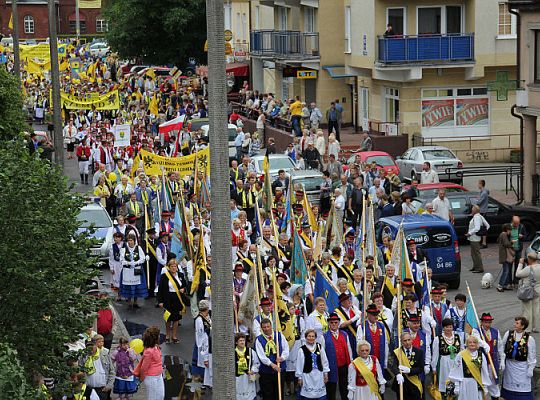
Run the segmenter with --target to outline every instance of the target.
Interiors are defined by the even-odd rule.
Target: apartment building
[[[457,0],[450,2],[431,0],[344,0],[344,31],[345,75],[353,75],[358,95],[356,104],[358,119],[362,126],[394,134],[403,132],[409,134],[412,144],[441,144],[455,149],[463,161],[484,161],[509,160],[512,149],[519,147],[519,123],[510,113],[511,106],[515,103],[516,91],[504,89],[517,83],[508,81],[516,80],[516,17],[509,12],[506,2],[479,0]],[[384,35],[388,25],[392,26],[392,31]],[[498,87],[499,93],[490,90]]]
[[[345,54],[343,36],[344,13],[343,0],[252,0],[251,5],[251,34],[250,53],[252,82],[253,88],[265,93],[271,92],[281,99],[292,98],[297,95],[308,104],[314,100],[324,114],[332,101],[339,100],[344,109],[344,123],[351,123],[354,99],[353,84],[344,77],[335,73],[331,68],[338,64],[342,69]]]
[[[227,46],[230,46],[227,56],[228,62],[247,61],[249,54],[250,24],[250,0],[224,0],[224,18],[225,32],[229,31],[232,35],[230,37],[226,37],[227,41]]]

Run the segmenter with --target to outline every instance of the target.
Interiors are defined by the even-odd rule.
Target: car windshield
[[[378,155],[380,156],[371,156],[366,158],[366,162],[369,163],[375,162],[378,165],[384,167],[390,166],[394,166],[394,162],[391,157],[382,155]]]
[[[289,170],[294,168],[294,165],[290,158],[286,157],[281,157],[277,158],[269,158],[270,162],[269,169],[272,170],[278,170],[280,169]],[[263,172],[263,166],[264,158],[259,160],[258,161],[258,169]]]
[[[447,247],[452,245],[452,235],[449,229],[445,227],[421,227],[423,228],[411,229],[406,230],[405,235],[407,240],[413,239],[417,245],[423,248],[436,248]]]
[[[431,188],[429,189],[421,189],[419,190],[421,198],[422,197],[426,197],[429,195],[433,195],[434,197],[438,195],[438,188]],[[446,193],[459,192],[463,192],[463,189],[459,187],[446,187],[445,189]]]
[[[427,150],[423,151],[424,159],[427,160],[448,159],[455,159],[455,157],[451,151],[446,149],[437,149],[433,150]]]
[[[293,179],[292,183],[294,188],[297,185],[303,186],[305,191],[315,191],[320,190],[321,185],[323,181],[322,177],[304,177],[302,178],[293,178]]]
[[[206,125],[208,125],[209,121],[205,118],[206,119],[193,119],[189,121],[190,129],[193,132],[198,130],[202,127]]]
[[[82,221],[81,228],[87,228],[93,226],[96,228],[107,228],[112,226],[111,221],[107,213],[104,209],[82,209],[77,217],[78,221]]]

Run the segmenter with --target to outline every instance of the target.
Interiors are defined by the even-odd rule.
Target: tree
[[[4,68],[0,66],[0,140],[9,140],[20,135],[24,131],[31,130],[27,124],[25,115],[23,111],[23,101],[19,86],[20,82]]]
[[[25,400],[33,398],[36,398],[36,389],[31,386],[27,381],[27,377],[21,364],[17,356],[17,352],[4,343],[0,343],[0,392],[4,398],[12,400]]]
[[[147,63],[157,65],[169,64],[173,63],[181,67],[185,64],[189,57],[193,57],[200,62],[205,58],[204,47],[206,37],[205,0],[111,0],[104,3],[104,14],[109,24],[107,39],[113,50],[118,52],[119,56],[126,59],[140,58]]]
[[[98,299],[85,294],[88,280],[97,275],[86,253],[90,244],[86,236],[77,234],[80,224],[76,218],[84,200],[72,194],[60,169],[55,165],[34,155],[30,155],[22,139],[0,143],[0,222],[0,251],[2,282],[0,290],[0,343],[5,343],[17,351],[18,358],[26,373],[28,382],[34,382],[36,375],[58,379],[57,390],[68,387],[71,370],[66,361],[66,343],[74,342],[92,323],[99,308]]]

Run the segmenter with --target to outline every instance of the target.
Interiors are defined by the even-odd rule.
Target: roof
[[[536,0],[509,0],[507,1],[509,8],[514,9],[521,9],[519,8],[528,9],[540,9],[540,3]]]
[[[443,225],[450,225],[450,222],[443,220],[437,216],[426,214],[413,214],[415,215],[395,216],[382,218],[379,220],[387,223],[392,226],[397,227],[402,223],[403,223],[404,228],[415,228],[424,225],[428,223],[437,223]]]

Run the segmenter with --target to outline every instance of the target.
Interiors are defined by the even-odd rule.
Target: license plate
[[[101,254],[101,250],[98,248],[92,248],[90,252],[92,256],[100,256]]]

